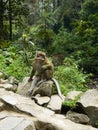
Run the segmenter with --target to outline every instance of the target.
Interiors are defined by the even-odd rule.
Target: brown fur
[[[30,78],[29,80],[32,80],[32,77],[35,75],[39,77],[41,78],[39,79],[44,79],[48,80],[48,79],[52,78],[54,70],[54,67],[50,60],[47,58],[45,53],[41,51],[38,51],[35,56],[35,58],[32,66],[33,66]]]

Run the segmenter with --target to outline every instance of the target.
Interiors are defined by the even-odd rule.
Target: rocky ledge
[[[98,119],[98,90],[94,89],[92,89],[82,94],[80,98],[77,103],[79,107],[79,109],[81,109],[83,113],[80,113],[71,111],[71,110],[62,114],[62,101],[58,95],[54,95],[50,97],[45,97],[47,96],[42,97],[36,96],[32,98],[24,96],[23,94],[15,93],[16,85],[16,81],[15,84],[13,82],[11,78],[10,82],[7,80],[1,80],[0,85],[0,130],[98,130],[95,126],[94,124],[97,123]],[[81,93],[82,92],[78,92],[74,91],[72,92],[70,92],[64,99],[64,100],[68,100],[72,99],[73,100],[77,95]],[[27,80],[23,80],[25,81],[19,85],[18,86],[18,87],[21,86],[21,88],[26,84]]]

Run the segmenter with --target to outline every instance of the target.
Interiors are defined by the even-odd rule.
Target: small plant
[[[77,97],[76,95],[76,98],[72,100],[67,100],[62,103],[63,106],[67,106],[71,108],[72,109],[77,107],[77,102],[79,99],[81,95],[80,93]]]
[[[74,100],[66,100],[68,101],[64,101],[62,104],[63,106],[67,106],[71,108],[72,109],[76,107],[76,101]]]

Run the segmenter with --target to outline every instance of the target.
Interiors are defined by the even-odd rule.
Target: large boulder
[[[33,93],[31,94],[33,95],[40,94],[42,96],[47,96],[51,97],[52,93],[52,90],[53,82],[50,80],[43,82],[40,84],[35,88]]]
[[[66,118],[69,119],[74,122],[82,124],[89,124],[90,119],[89,119],[87,115],[84,114],[71,111],[68,111],[66,115]]]
[[[80,106],[88,116],[90,119],[91,124],[94,125],[95,125],[96,121],[98,121],[98,90],[96,89],[91,89],[93,90],[89,90],[84,93],[79,100],[78,103]]]

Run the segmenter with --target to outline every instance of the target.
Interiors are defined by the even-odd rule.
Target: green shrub
[[[79,94],[79,95],[74,98],[76,99],[72,99],[63,101],[62,105],[68,107],[72,109],[74,109],[78,106],[77,102],[81,96],[82,94],[83,93]]]
[[[73,59],[69,58],[66,58],[63,65],[61,66],[59,66],[57,67],[54,75],[57,80],[58,80],[61,87],[61,90],[64,95],[66,95],[67,92],[74,90],[86,91],[88,89],[87,85],[87,81],[88,81],[90,75],[86,74],[83,73],[81,69],[80,71],[78,68],[78,66]]]
[[[16,48],[14,45],[13,47],[5,48],[4,50],[0,50],[1,54],[0,52],[0,71],[4,73],[5,77],[8,78],[9,76],[13,76],[19,80],[22,80],[23,77],[28,76],[31,70],[30,66],[27,66],[27,65],[24,60],[23,55],[18,53]]]

